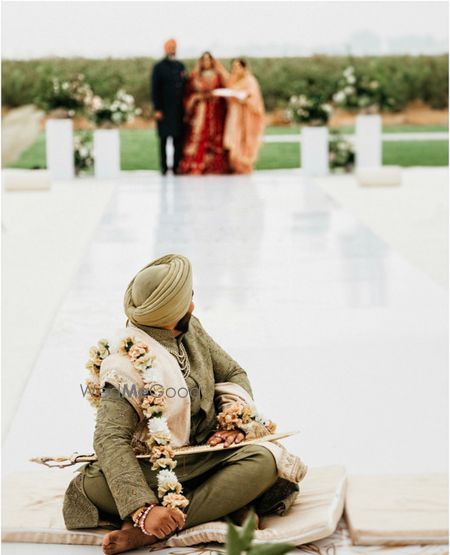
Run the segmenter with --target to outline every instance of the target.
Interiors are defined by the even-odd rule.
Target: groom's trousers
[[[181,135],[176,137],[172,137],[173,142],[174,152],[173,166],[172,170],[176,173],[179,163],[181,159],[182,151],[182,139]],[[164,175],[169,168],[167,162],[167,154],[166,149],[168,136],[160,136],[160,165],[161,171]]]
[[[179,456],[175,472],[183,487],[183,494],[190,500],[186,511],[185,528],[221,518],[253,501],[276,481],[277,477],[276,463],[271,452],[261,445],[247,445],[239,448]],[[83,486],[86,495],[96,507],[108,517],[118,518],[118,510],[104,475],[97,462],[91,464],[85,469]],[[140,460],[139,462],[149,486],[157,490],[157,472],[148,461]]]

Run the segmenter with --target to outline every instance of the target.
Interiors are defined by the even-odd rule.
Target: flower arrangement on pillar
[[[301,165],[304,175],[311,176],[319,176],[328,174],[328,131],[327,124],[333,107],[319,95],[301,95],[291,97],[289,103],[288,112],[292,121],[296,121],[303,125],[301,136]]]
[[[59,119],[72,118],[76,115],[84,113],[87,104],[92,94],[92,90],[89,84],[86,82],[83,74],[79,74],[75,77],[68,80],[61,80],[55,77],[50,80],[44,88],[42,94],[35,99],[35,103],[48,114],[48,118]]]
[[[360,72],[355,70],[354,66],[350,65],[343,70],[339,85],[339,89],[333,96],[333,100],[336,106],[356,113],[355,132],[356,166],[361,167],[377,167],[382,165],[382,121],[378,111],[384,109],[391,110],[395,108],[395,101],[387,96],[379,82],[373,75]]]
[[[337,107],[339,107],[362,114],[376,114],[381,110],[393,110],[395,107],[395,101],[386,95],[379,81],[374,75],[368,74],[364,74],[356,70],[354,66],[350,65],[343,70],[341,78],[338,83],[339,89],[333,96],[333,101]]]
[[[112,100],[102,98],[98,96],[94,95],[89,99],[89,116],[97,128],[94,132],[94,144],[95,176],[101,178],[111,178],[118,177],[120,170],[120,143],[119,126],[132,121],[136,115],[140,114],[141,110],[135,107],[135,101],[133,96],[120,89]]]
[[[355,158],[354,147],[352,143],[348,140],[346,140],[341,132],[335,130],[330,133],[329,150],[329,165],[332,172],[337,173],[351,172],[353,170]]]
[[[68,80],[61,80],[54,78],[48,82],[42,94],[35,99],[36,104],[48,114],[46,125],[46,151],[47,167],[53,179],[72,179],[74,175],[74,156],[73,123],[71,118],[84,112],[86,108],[86,102],[92,93],[91,87],[86,82],[83,74],[78,74],[75,78]]]
[[[119,126],[132,121],[134,117],[140,114],[141,110],[135,107],[135,100],[133,96],[126,93],[124,89],[119,89],[112,100],[108,99],[104,99],[97,95],[93,95],[88,101],[89,114],[91,119],[98,128],[108,129],[115,128]]]
[[[90,132],[82,132],[74,135],[74,158],[75,172],[78,177],[80,173],[89,172],[93,167],[94,163],[92,139]]]

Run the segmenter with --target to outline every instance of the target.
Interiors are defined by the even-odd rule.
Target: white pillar
[[[382,164],[382,123],[381,116],[377,114],[369,115],[356,115],[355,143],[355,156],[356,168],[375,167],[380,167]]]
[[[118,129],[99,129],[94,131],[94,138],[93,147],[95,176],[98,178],[117,178],[120,174],[120,137]]]
[[[307,126],[302,128],[301,137],[301,163],[302,173],[307,176],[323,176],[328,174],[329,170],[329,144],[328,146],[329,135],[327,126],[310,127]]]
[[[46,120],[46,162],[51,178],[56,180],[73,179],[75,174],[74,169],[73,123],[71,119],[50,119]]]

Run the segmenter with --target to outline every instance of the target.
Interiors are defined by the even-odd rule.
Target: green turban
[[[192,298],[192,270],[190,262],[187,258],[181,255],[170,254],[153,261],[138,272],[128,286],[124,299],[124,307],[126,315],[133,324],[155,327],[164,327],[177,323],[188,311]]]

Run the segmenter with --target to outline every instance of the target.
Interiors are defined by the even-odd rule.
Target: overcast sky
[[[338,54],[437,53],[448,51],[448,2],[235,2],[75,2],[60,2],[2,2],[2,57],[27,59],[45,56],[119,57],[136,56],[160,56],[164,39],[174,35],[179,41],[179,57],[192,57],[209,48],[218,57],[240,55],[281,56],[320,53]]]

